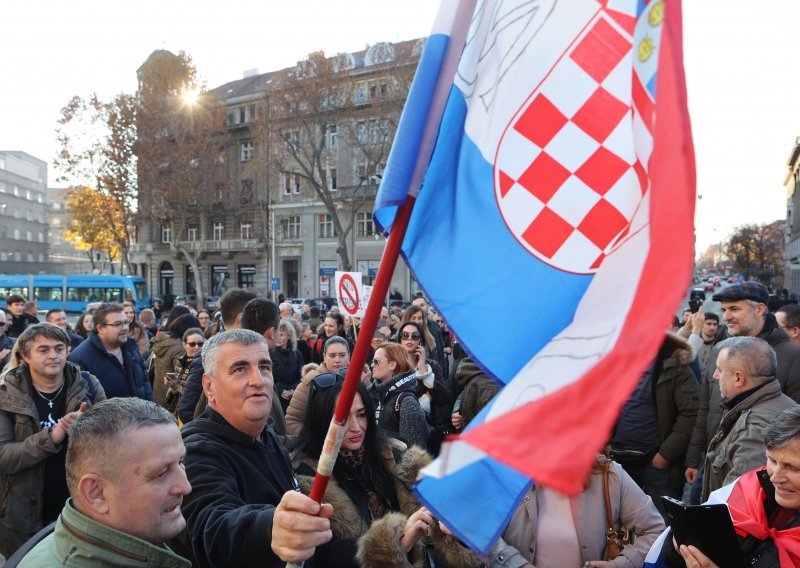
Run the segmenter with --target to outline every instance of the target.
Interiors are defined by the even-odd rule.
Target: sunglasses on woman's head
[[[344,380],[346,376],[347,368],[343,368],[335,372],[327,372],[317,375],[312,381],[311,386],[313,391],[322,390],[332,387],[338,382]]]
[[[420,339],[420,335],[418,332],[414,331],[415,332],[401,332],[400,335],[401,340],[407,340],[409,339],[414,340],[418,340]]]

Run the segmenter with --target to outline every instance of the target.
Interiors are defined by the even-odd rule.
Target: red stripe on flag
[[[641,83],[638,74],[632,73],[633,77],[632,82],[632,97],[634,106],[639,113],[646,128],[652,133],[654,104],[646,89]],[[662,46],[662,52],[664,51]]]
[[[540,483],[562,492],[575,494],[581,491],[598,451],[607,440],[621,408],[664,339],[664,330],[678,305],[682,302],[692,269],[695,168],[683,70],[681,2],[677,0],[668,4],[661,44],[659,67],[659,90],[656,103],[659,119],[655,125],[653,154],[651,159],[650,248],[633,301],[617,342],[588,372],[570,385],[486,423],[463,435],[464,439],[496,459],[531,477]]]

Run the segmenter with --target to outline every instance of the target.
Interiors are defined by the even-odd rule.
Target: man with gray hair
[[[66,460],[66,476],[70,497],[58,518],[54,532],[39,543],[21,560],[20,567],[43,568],[59,566],[118,566],[189,567],[190,563],[167,548],[163,543],[181,533],[186,525],[181,509],[183,498],[192,490],[182,464],[185,451],[175,419],[164,409],[152,402],[132,397],[111,399],[97,404],[82,414],[72,425]]]
[[[301,493],[293,475],[289,455],[273,431],[267,425],[273,394],[272,363],[267,342],[263,335],[247,329],[236,329],[215,335],[205,343],[202,353],[204,390],[209,405],[201,415],[183,428],[182,433],[187,451],[185,466],[193,491],[184,504],[188,527],[179,542],[195,566],[203,568],[235,566],[239,568],[256,567],[283,567],[285,562],[297,562],[312,559],[305,566],[356,566],[354,542],[332,540],[329,519],[333,511],[329,504],[320,505]]]
[[[723,415],[719,426],[707,449],[701,499],[705,501],[711,492],[733,481],[746,472],[763,466],[765,462],[764,430],[780,412],[795,405],[794,401],[783,393],[776,378],[777,362],[775,352],[766,341],[756,337],[740,336],[730,338],[720,343],[714,379],[718,381],[722,401]]]
[[[293,308],[291,302],[283,302],[279,304],[280,319],[291,317],[293,316]]]

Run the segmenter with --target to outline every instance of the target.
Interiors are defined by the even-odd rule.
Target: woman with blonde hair
[[[301,371],[304,363],[301,353],[296,349],[297,337],[294,322],[291,318],[284,318],[280,321],[275,339],[275,346],[271,353],[273,365],[272,373],[276,390],[280,398],[281,405],[285,413],[301,377]]]

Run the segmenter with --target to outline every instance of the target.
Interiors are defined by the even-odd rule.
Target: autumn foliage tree
[[[55,159],[55,166],[61,173],[57,179],[81,186],[76,207],[82,207],[86,202],[102,203],[102,207],[85,210],[70,207],[70,213],[76,221],[71,229],[72,241],[82,246],[88,246],[119,259],[122,271],[131,272],[128,255],[137,199],[137,172],[134,146],[136,139],[136,103],[132,96],[121,94],[105,103],[94,94],[87,98],[73,97],[62,110],[56,134],[62,148]],[[97,247],[103,241],[114,245],[102,244],[102,249]]]
[[[120,257],[120,248],[117,236],[125,231],[125,219],[111,196],[92,188],[86,187],[79,187],[68,191],[66,203],[69,220],[65,236],[79,250],[86,252],[93,269],[96,269],[97,254],[101,253],[106,255],[110,263],[112,273],[114,273],[113,262]],[[98,222],[98,216],[108,220],[108,222]]]
[[[745,275],[746,279],[755,279],[766,282],[782,273],[785,223],[782,219],[768,224],[749,224],[738,227],[728,240],[725,246],[725,252],[732,262],[734,270]]]

